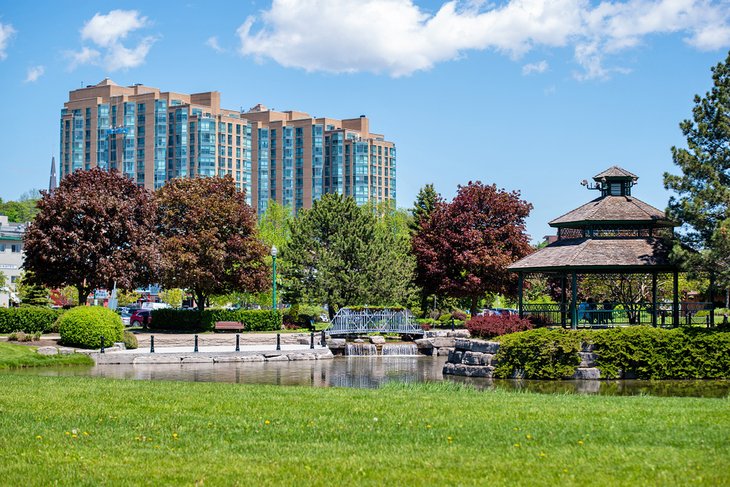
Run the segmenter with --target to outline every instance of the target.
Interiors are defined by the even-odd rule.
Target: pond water
[[[470,384],[480,389],[522,390],[539,393],[569,393],[611,395],[638,395],[716,397],[730,397],[730,381],[548,381],[496,380],[442,376],[442,370],[446,357],[404,356],[366,356],[362,357],[338,357],[333,360],[247,363],[164,365],[106,365],[87,367],[36,368],[6,371],[1,374],[56,376],[86,376],[118,379],[211,382],[332,387],[376,388],[389,381],[396,381],[408,383],[446,380]]]

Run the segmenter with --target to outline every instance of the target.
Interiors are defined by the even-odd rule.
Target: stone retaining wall
[[[454,375],[468,377],[475,377],[492,378],[494,369],[497,364],[495,357],[499,349],[499,342],[471,339],[455,339],[454,350],[449,352],[447,361],[444,366],[443,375]],[[591,345],[587,345],[579,354],[582,361],[571,378],[573,379],[590,380],[600,379],[600,370],[594,367],[596,357]],[[522,378],[521,370],[516,370],[511,378]]]
[[[298,351],[233,352],[196,352],[174,353],[106,353],[102,354],[97,352],[89,354],[98,365],[115,364],[179,364],[202,363],[226,363],[249,362],[286,361],[317,360],[333,359],[333,354],[327,349],[314,349],[316,350]]]
[[[420,354],[432,356],[445,355],[454,350],[455,343],[458,338],[469,338],[469,331],[464,329],[452,331],[430,331],[426,333],[424,338],[414,340]],[[338,355],[345,355],[345,351],[347,346],[347,341],[343,338],[328,338],[326,344],[333,354]],[[369,342],[377,345],[381,345],[386,342],[385,337],[377,335],[367,337]]]

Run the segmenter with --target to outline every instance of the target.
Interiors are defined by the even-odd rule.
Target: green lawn
[[[130,381],[13,375],[0,373],[0,483],[4,485],[133,485],[476,485],[720,485],[730,483],[730,399],[722,399],[548,395],[496,391],[478,392],[451,382],[413,386],[391,385],[379,390],[240,385],[236,384]]]
[[[0,342],[0,369],[28,367],[53,366],[64,365],[93,365],[94,361],[89,357],[82,354],[60,355],[40,355],[36,353],[36,347],[6,343]]]

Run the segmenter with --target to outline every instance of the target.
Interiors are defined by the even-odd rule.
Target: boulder
[[[489,366],[493,365],[493,361],[494,355],[485,353],[481,354],[480,361],[480,365],[489,365]]]
[[[188,357],[183,357],[181,361],[183,363],[181,364],[202,363],[214,363],[214,359],[211,357],[203,357],[205,356],[197,357],[192,357],[186,356]]]
[[[593,367],[595,364],[596,355],[592,352],[578,352],[581,359],[580,367],[584,368]]]
[[[381,344],[381,345],[385,343],[385,337],[384,337],[380,335],[374,335],[369,337],[369,339],[370,343],[375,344]]]
[[[496,354],[499,348],[499,343],[490,341],[478,340],[473,340],[473,339],[468,341],[470,342],[469,349],[474,352],[478,352],[492,354]]]
[[[302,352],[300,353],[291,353],[287,355],[288,359],[291,361],[316,360],[315,354],[311,353],[306,353]]]
[[[573,379],[584,380],[596,380],[600,379],[600,370],[596,368],[578,368],[575,372],[572,377]]]
[[[436,348],[454,348],[456,339],[452,337],[435,337],[430,339],[433,347]]]
[[[264,362],[265,360],[264,355],[260,355],[256,354],[258,355],[248,355],[240,356],[240,361],[243,362]]]
[[[445,356],[449,354],[450,350],[451,349],[445,348],[441,348],[437,349],[437,356]]]
[[[469,365],[481,365],[481,359],[483,354],[479,352],[465,351],[462,358],[462,363]]]
[[[446,336],[450,337],[459,338],[468,338],[470,337],[470,333],[468,330],[464,329],[460,329],[452,331],[448,331]]]
[[[416,339],[414,342],[420,351],[421,350],[428,350],[433,349],[433,345],[431,341],[431,340],[424,338],[420,339]]]
[[[327,346],[331,349],[345,349],[346,347],[346,339],[342,338],[330,338],[327,342]]]
[[[45,347],[40,347],[37,349],[37,353],[41,355],[56,355],[59,353],[58,348],[51,346],[43,346]]]
[[[239,356],[219,356],[213,358],[215,363],[234,363],[241,362],[241,357]]]

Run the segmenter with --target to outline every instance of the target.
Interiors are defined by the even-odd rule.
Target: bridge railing
[[[348,335],[374,333],[392,333],[416,335],[423,335],[423,331],[413,318],[411,313],[407,310],[375,309],[359,309],[341,308],[333,319],[331,325],[325,332],[329,335]]]

